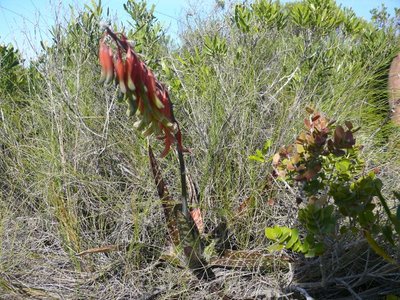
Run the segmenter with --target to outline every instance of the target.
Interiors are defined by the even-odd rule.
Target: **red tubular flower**
[[[168,91],[164,88],[166,87],[162,87],[161,96],[159,99],[160,99],[164,106],[164,107],[162,110],[163,115],[169,120],[172,120],[172,110],[171,103],[170,103]]]
[[[122,59],[121,54],[119,49],[117,59],[115,66],[116,73],[119,84],[119,85],[121,92],[125,94],[127,92],[126,83],[125,65]]]
[[[105,82],[107,84],[111,82],[113,80],[114,76],[114,70],[113,55],[111,50],[102,40],[100,43],[99,53],[99,57],[101,68],[102,66],[100,81],[101,83]]]
[[[149,70],[147,70],[147,73],[145,79],[145,84],[147,89],[147,93],[148,97],[153,105],[159,109],[163,109],[164,107],[163,103],[160,100],[157,96],[156,87],[156,80],[154,74]]]
[[[129,46],[127,52],[126,57],[126,61],[125,65],[126,67],[127,85],[130,90],[133,91],[135,90],[134,79],[134,74],[133,74],[135,63],[135,58],[130,47]]]
[[[139,90],[142,91],[143,91],[143,87],[145,84],[147,72],[147,68],[144,62],[138,60],[138,62],[136,65],[135,71],[137,72],[136,79],[138,80]]]
[[[145,76],[141,74],[146,71],[143,63],[139,61],[135,54],[132,51],[132,58],[130,58],[130,63],[133,62],[133,64],[128,66],[133,69],[129,73],[128,77],[130,77],[133,82],[135,93],[136,98],[138,99],[140,98],[143,102],[146,99],[142,99],[142,93],[144,93],[144,89],[143,88],[144,82],[142,78]],[[141,112],[143,112],[142,109]]]
[[[165,134],[164,143],[164,149],[160,156],[163,158],[169,153],[172,143],[173,145],[174,139],[173,135],[172,135],[170,130],[163,125],[161,125]]]

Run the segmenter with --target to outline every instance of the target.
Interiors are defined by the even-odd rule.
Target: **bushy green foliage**
[[[12,98],[15,100],[21,100],[22,95],[27,92],[28,86],[28,73],[23,66],[23,60],[20,53],[18,49],[16,49],[11,45],[6,46],[4,45],[0,45],[0,97]]]
[[[374,172],[364,173],[365,164],[360,157],[360,146],[355,146],[354,132],[358,130],[354,128],[351,122],[346,121],[346,130],[341,126],[337,124],[333,130],[333,123],[318,113],[309,109],[310,115],[305,121],[305,129],[297,138],[294,144],[281,148],[273,159],[276,175],[298,189],[298,200],[306,202],[306,207],[299,209],[298,217],[300,224],[306,229],[305,246],[286,239],[292,230],[282,227],[267,228],[266,236],[276,242],[279,247],[305,253],[309,256],[322,255],[340,236],[348,231],[357,232],[363,232],[372,248],[386,259],[395,262],[371,236],[384,232],[385,241],[394,246],[398,244],[400,231],[400,215],[393,214],[388,207],[387,200],[381,195],[382,183],[376,176]],[[382,220],[382,208],[386,214],[386,219]],[[284,230],[284,235],[277,234],[278,230]],[[374,200],[379,199],[380,205]]]
[[[154,15],[155,5],[153,4],[149,9],[147,6],[147,2],[142,0],[141,1],[129,0],[123,6],[125,10],[131,17],[132,22],[128,21],[129,25],[127,33],[127,37],[132,40],[135,48],[139,53],[143,54],[147,62],[152,69],[158,71],[160,67],[160,59],[166,55],[169,42],[169,38],[161,24]]]

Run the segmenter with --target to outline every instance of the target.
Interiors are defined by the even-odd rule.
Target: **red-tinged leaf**
[[[202,234],[204,231],[204,224],[202,216],[201,211],[199,208],[195,208],[190,211],[190,214],[200,234]]]
[[[355,146],[355,140],[351,131],[350,130],[346,132],[344,138],[346,148],[351,148],[354,144]]]
[[[298,166],[296,170],[299,172],[306,170],[306,166],[304,164],[300,164],[302,165]]]
[[[301,175],[297,175],[294,179],[296,181],[305,181],[306,179],[304,175],[300,174]]]
[[[345,132],[342,126],[338,125],[339,126],[336,126],[334,134],[334,142],[336,146],[340,146],[341,145],[345,135]]]
[[[307,133],[306,138],[307,143],[311,145],[315,143],[315,140],[313,136],[309,134],[308,135]]]
[[[296,141],[297,143],[302,144],[306,141],[306,134],[303,132],[301,132],[297,138]]]
[[[311,120],[313,121],[311,122],[314,122],[320,118],[321,116],[321,115],[317,113],[317,114],[313,116]]]
[[[272,162],[274,166],[278,165],[278,164],[280,160],[280,155],[281,154],[277,153],[273,156],[272,161]]]
[[[325,144],[326,140],[327,137],[325,135],[317,134],[315,138],[315,141],[316,145],[321,146]]]
[[[289,161],[286,166],[286,169],[290,171],[294,171],[296,169],[293,165],[291,161]]]
[[[380,174],[381,170],[381,168],[379,167],[375,167],[372,171],[376,174]]]
[[[303,175],[304,179],[308,181],[310,181],[317,175],[318,171],[314,169],[308,169]]]
[[[286,147],[282,147],[278,150],[280,151],[278,152],[281,157],[284,158],[288,157],[289,152],[288,149],[284,148]]]
[[[319,131],[321,132],[321,134],[327,135],[329,132],[329,127],[326,127],[325,124],[322,128],[322,125],[320,129],[319,127]]]
[[[351,122],[349,121],[345,121],[345,124],[348,129],[351,130],[353,129],[353,126]]]

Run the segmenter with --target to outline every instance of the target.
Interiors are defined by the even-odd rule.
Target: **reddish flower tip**
[[[102,41],[100,42],[99,55],[99,59],[101,67],[102,67],[100,81],[101,83],[105,82],[106,84],[111,83],[114,77],[114,67],[112,50]]]

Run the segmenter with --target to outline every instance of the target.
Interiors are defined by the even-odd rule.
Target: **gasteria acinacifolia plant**
[[[203,246],[201,242],[199,233],[200,225],[195,210],[189,211],[185,167],[183,152],[187,151],[182,145],[182,137],[178,122],[174,118],[172,104],[166,87],[157,80],[154,74],[138,56],[124,34],[116,34],[109,28],[105,27],[105,32],[100,41],[99,58],[102,69],[100,81],[109,84],[115,80],[128,106],[127,112],[128,116],[136,115],[137,120],[134,125],[146,137],[154,134],[159,139],[164,140],[164,149],[160,157],[165,157],[171,149],[171,145],[175,144],[178,155],[180,169],[181,189],[182,187],[181,204],[177,205],[170,196],[166,185],[162,177],[151,147],[149,145],[149,157],[151,166],[159,195],[161,199],[171,240],[176,247],[182,248],[187,260],[187,265],[194,270],[199,278],[211,278],[215,277],[210,269],[206,268],[207,263],[203,258]],[[111,42],[115,42],[115,50],[111,47]]]

